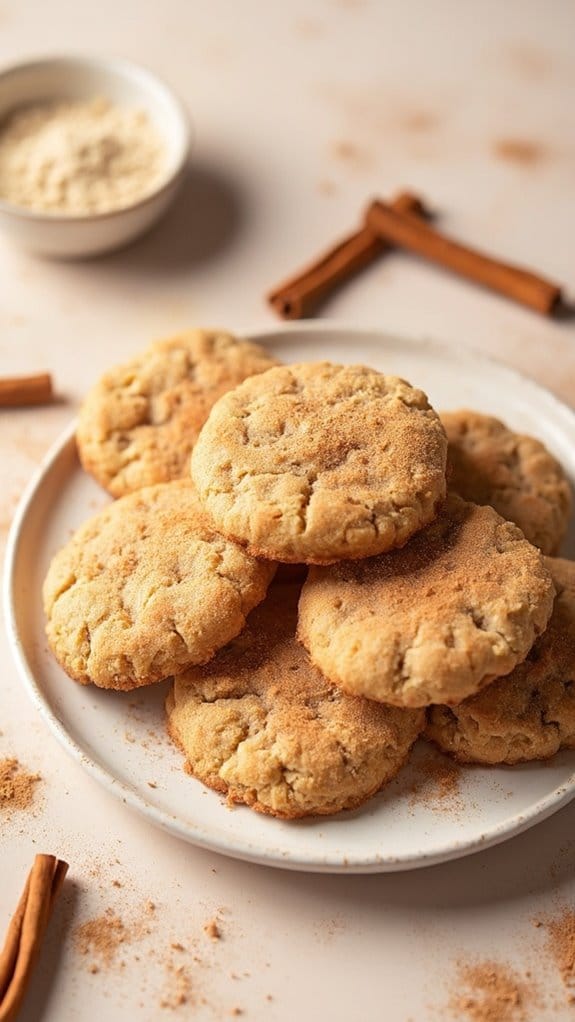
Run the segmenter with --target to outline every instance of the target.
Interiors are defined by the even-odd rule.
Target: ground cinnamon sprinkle
[[[204,931],[212,940],[216,941],[221,939],[222,935],[220,927],[216,918],[213,918],[204,925]]]
[[[553,918],[538,921],[536,925],[546,927],[549,943],[549,950],[560,973],[563,982],[569,991],[569,1000],[575,1003],[575,909],[565,909],[561,914]]]
[[[160,1001],[160,1008],[175,1010],[184,1005],[189,1003],[192,995],[192,983],[188,972],[184,965],[175,965],[173,961],[168,961],[165,966],[166,970],[167,981],[165,990]]]
[[[432,803],[442,810],[451,810],[460,808],[460,787],[461,769],[459,765],[448,757],[430,750],[429,754],[422,758],[418,764],[418,776],[410,789],[410,804]]]
[[[422,763],[424,775],[435,784],[437,797],[444,799],[459,794],[459,784],[461,771],[458,765],[451,760],[446,758],[442,758],[438,760],[430,760],[424,764]]]
[[[532,988],[509,965],[491,960],[472,963],[458,963],[457,988],[449,1003],[449,1009],[453,1017],[459,1020],[464,1019],[474,1022],[528,1022],[529,1016],[528,1012],[530,1001],[533,1005],[534,995]]]
[[[74,939],[76,950],[83,955],[92,955],[96,959],[90,971],[97,971],[100,964],[107,967],[112,964],[120,947],[130,939],[129,931],[120,917],[114,914],[109,908],[103,915],[89,920],[82,924],[75,930]]]
[[[503,139],[496,141],[493,148],[496,156],[504,160],[525,166],[532,166],[542,161],[545,155],[543,147],[539,144],[533,141],[517,139]]]
[[[41,781],[41,775],[28,773],[14,756],[0,761],[0,810],[9,813],[15,810],[26,810],[33,804],[36,784]]]

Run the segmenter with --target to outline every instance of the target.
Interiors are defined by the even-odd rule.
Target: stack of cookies
[[[575,564],[555,558],[570,516],[570,489],[562,469],[539,441],[512,433],[498,420],[467,411],[437,416],[421,389],[368,368],[317,363],[280,366],[264,350],[223,333],[194,331],[153,346],[138,359],[109,373],[89,394],[80,413],[78,447],[82,464],[117,500],[80,528],[51,564],[44,587],[48,641],[67,674],[81,683],[126,690],[174,677],[167,701],[168,732],[186,756],[186,770],[233,801],[284,818],[333,813],[360,805],[399,771],[420,733],[463,762],[511,763],[550,756],[562,747],[575,747]]]

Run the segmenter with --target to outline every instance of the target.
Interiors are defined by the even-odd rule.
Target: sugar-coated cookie
[[[449,487],[465,499],[480,504],[490,505],[503,517],[519,526],[528,540],[547,554],[556,554],[564,537],[571,511],[571,487],[561,466],[540,440],[515,433],[497,418],[467,410],[440,413],[448,438]]]
[[[110,370],[88,394],[81,408],[77,433],[78,450],[83,465],[113,496],[118,497],[146,486],[188,476],[191,450],[214,402],[223,394],[248,377],[277,365],[277,360],[261,347],[250,342],[238,340],[228,333],[195,329],[153,344],[141,354],[126,364]]]
[[[50,565],[43,591],[49,643],[58,661],[72,678],[83,684],[93,683],[104,688],[129,689],[159,681],[190,664],[205,662],[240,631],[250,610],[263,598],[275,567],[253,559],[241,548],[212,531],[198,503],[191,481],[185,480],[145,488],[111,504],[80,527]]]
[[[341,366],[323,362],[277,367],[246,381],[218,401],[211,412],[192,455],[192,478],[217,530],[245,545],[254,555],[285,562],[329,563],[345,558],[361,558],[404,544],[409,537],[434,517],[436,505],[445,493],[446,434],[423,392],[396,378],[362,366]]]
[[[358,806],[394,776],[404,762],[423,724],[424,712],[403,710],[346,695],[331,685],[313,665],[295,637],[299,586],[273,583],[264,602],[253,611],[243,632],[204,667],[191,668],[176,678],[167,700],[168,731],[186,756],[186,769],[205,784],[228,795],[229,801],[242,802],[259,811],[285,818],[331,813]]]
[[[368,560],[311,568],[300,599],[298,634],[314,661],[327,677],[350,693],[401,706],[421,706],[439,702],[455,704],[511,670],[524,658],[550,618],[555,590],[542,553],[526,541],[517,526],[503,520],[492,508],[473,505],[451,494],[437,519],[414,537],[404,548]]]
[[[532,648],[525,661],[517,666],[510,675],[499,679],[483,691],[455,707],[435,706],[430,708],[426,734],[443,750],[466,763],[508,764],[549,758],[562,748],[575,748],[575,562],[549,558],[548,563],[558,592],[548,628]]]

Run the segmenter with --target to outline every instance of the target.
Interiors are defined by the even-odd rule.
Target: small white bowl
[[[21,247],[40,254],[64,258],[91,256],[123,246],[151,227],[167,209],[183,180],[190,148],[190,129],[188,117],[182,104],[164,83],[145,69],[122,60],[80,56],[45,58],[13,66],[0,73],[0,121],[16,108],[31,104],[61,100],[82,100],[104,97],[116,104],[145,110],[166,148],[166,175],[157,188],[143,199],[124,208],[107,213],[81,216],[46,213],[14,205],[0,199],[0,230]]]

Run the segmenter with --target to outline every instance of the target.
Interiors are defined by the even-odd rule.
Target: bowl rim
[[[0,83],[14,75],[34,70],[43,66],[66,65],[76,65],[82,67],[92,67],[124,79],[134,75],[143,85],[143,93],[151,88],[161,91],[173,109],[181,127],[181,150],[172,169],[163,181],[150,192],[134,202],[116,209],[100,213],[78,214],[65,214],[35,210],[30,207],[16,205],[0,197],[0,213],[41,224],[77,225],[102,222],[115,219],[127,213],[143,208],[152,203],[169,190],[184,176],[191,150],[193,133],[191,118],[181,98],[163,78],[145,65],[120,57],[108,57],[90,53],[64,54],[55,53],[17,61],[0,68]]]

